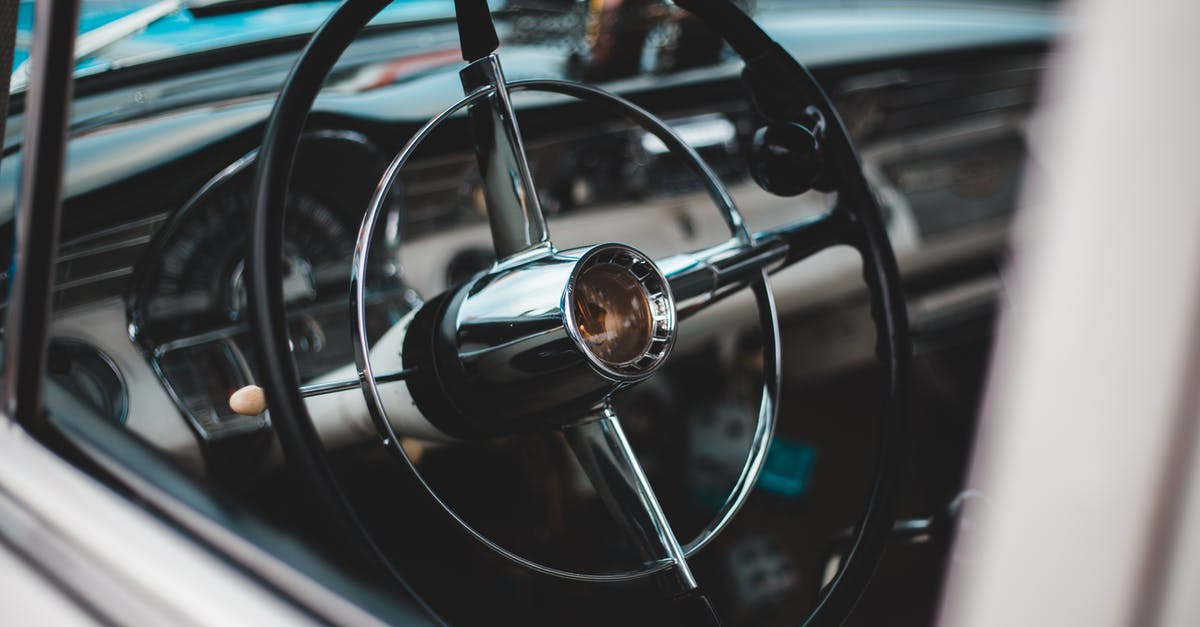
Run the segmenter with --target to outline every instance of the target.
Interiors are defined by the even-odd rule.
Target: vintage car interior
[[[331,22],[310,44],[318,19],[260,41],[206,44],[180,54],[155,47],[153,22],[78,59],[67,129],[60,228],[48,320],[46,415],[37,437],[90,474],[201,539],[234,538],[294,567],[385,621],[466,625],[932,624],[961,510],[980,496],[963,486],[997,314],[1006,301],[1002,275],[1020,183],[1039,169],[1026,144],[1043,71],[1067,22],[1055,2],[750,1],[587,1],[434,2],[350,0],[303,5]],[[14,74],[0,175],[1,247],[12,246],[29,120],[26,89]],[[178,6],[169,18],[197,25],[234,15],[297,16],[289,2],[230,1]],[[743,9],[779,47],[771,48],[737,18]],[[410,2],[424,17],[389,13]]]

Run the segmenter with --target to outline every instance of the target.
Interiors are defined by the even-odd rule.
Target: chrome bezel
[[[618,381],[635,381],[647,377],[665,362],[675,342],[677,321],[673,297],[668,282],[651,258],[627,245],[608,243],[592,247],[583,254],[572,271],[564,291],[560,308],[563,314],[564,326],[569,336],[593,368],[603,375]],[[579,332],[572,305],[576,281],[585,271],[604,265],[617,266],[634,278],[643,291],[650,307],[653,326],[649,345],[636,358],[620,363],[611,363],[596,355]]]

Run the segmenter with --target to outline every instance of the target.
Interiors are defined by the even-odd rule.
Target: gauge
[[[225,170],[163,228],[142,263],[130,307],[132,337],[148,350],[152,364],[181,410],[205,440],[266,428],[266,416],[246,417],[234,414],[228,407],[228,397],[235,389],[258,380],[248,319],[246,262],[252,193],[252,170],[247,159]],[[286,199],[282,269],[290,339],[301,380],[308,380],[353,363],[351,323],[347,308],[356,226],[363,208],[351,191],[341,189],[344,179],[327,175],[296,178],[304,187],[292,189]],[[378,246],[368,274],[368,341],[376,339],[408,312],[415,300],[389,262],[395,248]],[[324,198],[337,198],[342,205],[329,204]]]
[[[61,390],[84,404],[98,415],[118,424],[124,423],[128,409],[128,397],[126,387],[119,370],[107,356],[94,347],[76,340],[59,338],[54,338],[49,341],[47,352],[47,378],[60,386]]]
[[[204,439],[225,437],[263,428],[267,423],[265,416],[243,416],[229,409],[228,399],[236,390],[249,383],[248,368],[235,342],[227,338],[213,341],[175,342],[163,346],[155,360],[157,371],[163,376],[174,399]]]
[[[151,270],[153,278],[148,284],[143,323],[148,331],[156,331],[161,335],[182,336],[244,320],[245,304],[244,266],[249,222],[249,191],[238,186],[233,189],[213,194],[207,201],[194,206],[163,248],[157,267]],[[310,194],[297,191],[288,197],[285,220],[284,269],[285,296],[289,303],[319,300],[321,288],[345,290],[349,275],[353,244],[350,232],[332,209]]]

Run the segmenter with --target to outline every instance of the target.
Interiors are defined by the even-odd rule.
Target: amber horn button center
[[[641,358],[649,348],[653,337],[653,318],[649,296],[637,278],[624,268],[615,265],[603,264],[586,269],[577,278],[571,304],[578,333],[589,351],[599,360],[611,366],[623,365]]]

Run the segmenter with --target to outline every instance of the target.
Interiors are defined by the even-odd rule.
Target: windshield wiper
[[[203,17],[250,11],[303,2],[309,2],[313,0],[188,0],[186,4],[189,11],[196,17]]]
[[[75,64],[107,48],[141,32],[153,24],[186,9],[197,17],[227,14],[254,10],[312,0],[160,0],[154,3],[79,35],[76,40],[74,59]],[[30,74],[28,58],[15,68],[11,76],[10,93],[22,91],[26,88]]]
[[[140,32],[155,22],[175,14],[188,6],[188,0],[161,0],[82,34],[76,39],[74,55],[75,63],[91,56],[105,48]],[[27,86],[30,75],[29,67],[30,59],[26,59],[14,69],[11,77],[10,92],[23,91]]]

